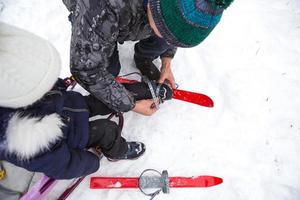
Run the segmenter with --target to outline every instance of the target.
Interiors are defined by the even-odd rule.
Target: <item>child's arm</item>
[[[86,150],[80,149],[70,149],[67,144],[63,144],[56,148],[50,152],[31,160],[31,162],[27,163],[29,165],[23,167],[31,171],[41,172],[48,176],[52,178],[59,179],[69,179],[77,177],[85,176],[94,172],[98,170],[100,163],[99,158],[94,154]]]

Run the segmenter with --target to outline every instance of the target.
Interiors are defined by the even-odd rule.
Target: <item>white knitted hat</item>
[[[51,89],[59,76],[61,63],[59,55],[55,48],[47,41],[37,36],[18,28],[9,25],[2,22],[0,22],[0,107],[18,108],[27,106],[33,103],[42,97],[47,92]]]

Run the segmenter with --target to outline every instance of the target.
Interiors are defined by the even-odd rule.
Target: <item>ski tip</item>
[[[200,180],[202,181],[203,187],[210,187],[218,185],[223,183],[223,179],[218,177],[212,176],[200,176],[199,179]]]
[[[170,187],[205,187],[203,188],[215,186],[220,184],[223,183],[223,179],[218,177],[213,176],[209,176],[205,175],[206,176],[202,176],[184,177],[170,177]]]
[[[177,89],[173,89],[173,98],[176,99],[184,101],[195,104],[202,106],[209,107],[214,107],[214,103],[212,99],[208,96],[204,94],[187,91]]]
[[[214,177],[214,179],[215,183],[212,185],[210,186],[213,186],[218,185],[223,183],[223,179],[218,177]]]
[[[214,107],[214,103],[212,99],[209,97],[208,98],[207,107]]]
[[[213,101],[209,96],[201,94],[202,95],[201,100],[199,97],[198,102],[193,102],[196,104],[207,107],[211,108],[214,107],[214,103]]]

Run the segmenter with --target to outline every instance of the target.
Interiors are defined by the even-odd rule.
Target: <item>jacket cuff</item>
[[[177,48],[175,47],[171,49],[168,49],[167,51],[160,55],[161,58],[165,57],[174,58],[175,54],[176,54]]]

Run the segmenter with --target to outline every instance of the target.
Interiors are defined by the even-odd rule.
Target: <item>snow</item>
[[[130,112],[125,114],[125,124],[123,134],[125,138],[144,142],[147,147],[145,155],[138,160],[113,162],[102,159],[100,169],[92,176],[139,176],[144,169],[151,168],[161,171],[167,169],[170,176],[187,176],[210,175],[222,177],[224,181],[220,186],[203,189],[171,189],[170,194],[157,196],[155,200],[190,200],[207,199],[230,200],[280,200],[284,199],[295,200],[300,198],[300,116],[300,1],[296,0],[244,0],[235,2],[225,13],[220,23],[210,36],[200,45],[191,49],[179,49],[172,66],[175,78],[181,89],[207,94],[214,100],[215,108],[207,108],[174,100],[164,103],[156,114],[150,117],[146,117]],[[51,41],[60,52],[63,62],[62,78],[68,75],[70,31],[71,27],[67,19],[68,13],[61,1],[35,0],[1,0],[0,5],[4,5],[0,20],[29,30]],[[87,177],[72,194],[69,199],[95,199],[124,200],[149,199],[138,190],[89,190],[89,177]],[[120,46],[120,52],[123,74],[136,70],[133,63],[133,41]],[[48,199],[55,199],[68,184],[68,180],[58,183]]]

